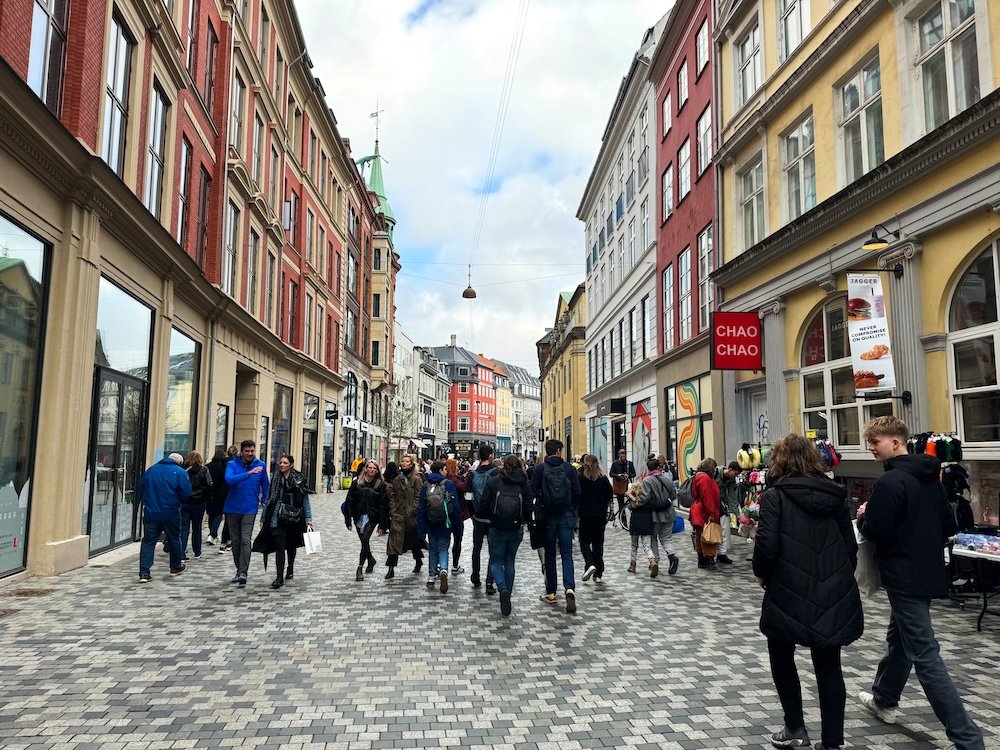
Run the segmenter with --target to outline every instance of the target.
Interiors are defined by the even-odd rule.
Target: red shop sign
[[[761,322],[757,312],[714,312],[711,316],[712,343],[711,370],[762,370]]]

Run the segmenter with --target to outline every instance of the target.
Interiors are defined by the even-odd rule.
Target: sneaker
[[[436,580],[433,578],[429,578],[426,583],[427,588],[430,589],[434,588],[436,584]]]
[[[771,735],[770,740],[772,745],[779,748],[790,747],[811,747],[811,743],[809,739],[807,731],[804,727],[794,731],[790,730],[784,726],[780,731]]]
[[[242,588],[246,586],[248,581],[248,577],[245,575],[241,575],[239,576],[238,585],[241,589]]]
[[[553,605],[557,603],[556,594],[543,594],[540,596],[540,600],[548,604],[553,604]]]
[[[140,574],[138,579],[138,583],[142,584],[151,582],[151,574]]]
[[[440,592],[443,594],[447,593],[448,589],[448,573],[445,569],[439,572]]]
[[[185,563],[191,560],[192,559],[186,552],[182,558]]]
[[[238,584],[240,581],[240,576],[237,572],[237,574],[233,576],[229,583],[232,584]]]
[[[194,555],[194,559],[199,559],[202,557],[202,553],[198,553]]]
[[[566,605],[566,613],[575,613],[576,609],[575,592],[571,589],[567,589],[565,593]]]
[[[500,602],[501,612],[504,617],[511,615],[511,592],[506,590],[500,590]]]
[[[453,566],[451,571],[452,575],[457,575],[465,573],[465,568],[460,566]]]
[[[593,577],[596,572],[596,567],[592,565],[585,570],[581,580],[588,581]]]
[[[182,574],[186,570],[186,566],[183,564],[178,568],[170,570],[170,575],[175,576]]]
[[[229,550],[225,545],[218,547],[217,553],[221,555],[226,554]]]
[[[878,706],[875,702],[874,696],[870,693],[862,691],[858,695],[858,700],[868,711],[874,715],[881,721],[886,724],[895,724],[897,719],[897,708],[886,708]]]
[[[675,555],[668,555],[669,564],[668,569],[668,575],[675,575],[679,566],[679,558]]]
[[[205,544],[209,546],[214,546],[216,545],[218,540],[217,537],[212,536],[208,536],[206,540],[205,539]]]
[[[729,565],[733,564],[733,560],[729,558],[726,554],[720,554],[716,556],[716,562],[725,565]]]
[[[649,565],[650,573],[650,577],[654,578],[658,576],[659,569],[659,565],[656,559],[651,560]]]
[[[486,587],[485,593],[488,595],[496,595],[496,589],[494,584],[490,582],[487,582]]]

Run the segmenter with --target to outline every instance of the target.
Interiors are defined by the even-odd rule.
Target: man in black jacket
[[[864,435],[869,451],[885,465],[885,473],[875,484],[869,500],[858,508],[858,528],[864,536],[875,544],[882,584],[888,595],[891,613],[887,636],[887,653],[878,666],[871,693],[861,692],[858,700],[883,723],[895,723],[897,706],[912,667],[935,713],[957,750],[984,750],[983,734],[968,714],[942,660],[930,618],[930,599],[946,595],[947,581],[942,547],[957,530],[939,475],[940,463],[936,457],[921,454],[909,455],[906,447],[909,434],[906,424],[892,416],[876,418],[866,426]]]
[[[625,448],[618,449],[617,459],[612,462],[609,472],[615,492],[618,506],[618,510],[620,513],[624,505],[624,496],[630,484],[636,478],[637,473],[633,463],[627,459],[627,452]]]

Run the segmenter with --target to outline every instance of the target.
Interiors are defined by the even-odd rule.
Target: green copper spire
[[[370,189],[375,193],[379,200],[379,206],[378,211],[385,216],[391,232],[394,227],[396,220],[386,197],[381,164],[382,160],[380,154],[378,141],[376,139],[371,169],[371,180]]]

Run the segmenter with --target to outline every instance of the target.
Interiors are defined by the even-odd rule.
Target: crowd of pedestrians
[[[542,602],[556,606],[561,588],[566,612],[577,612],[573,545],[578,538],[585,567],[581,580],[603,582],[605,530],[611,518],[620,517],[631,536],[630,573],[637,573],[640,550],[654,579],[665,561],[667,575],[676,575],[680,563],[673,537],[685,527],[677,509],[687,491],[692,542],[699,568],[710,572],[730,563],[729,517],[738,512],[742,501],[737,461],[720,470],[714,458],[704,458],[681,488],[676,468],[661,457],[650,456],[640,474],[622,450],[606,475],[594,454],[566,461],[560,440],[547,440],[544,460],[528,466],[515,454],[499,460],[484,446],[475,464],[440,459],[421,467],[410,454],[382,469],[375,460],[357,459],[342,511],[347,529],[358,533],[358,582],[378,565],[371,538],[386,536],[385,579],[394,578],[400,555],[412,553],[417,575],[427,555],[427,587],[447,594],[451,579],[465,571],[460,564],[465,522],[472,518],[471,585],[482,587],[484,545],[486,552],[485,594],[498,595],[502,616],[512,613],[517,554],[528,528],[530,546],[538,551],[545,580]],[[821,722],[820,750],[842,747],[846,693],[840,651],[863,635],[865,617],[855,576],[859,550],[843,486],[833,481],[813,442],[791,433],[773,445],[752,558],[752,569],[764,591],[760,624],[785,722],[770,740],[775,747],[811,747],[794,656],[797,645],[809,648],[817,683]],[[857,530],[875,545],[877,562],[891,611],[884,655],[869,691],[858,694],[860,704],[883,723],[894,724],[902,690],[913,670],[956,750],[983,750],[983,734],[970,718],[942,660],[930,619],[930,601],[947,590],[942,548],[957,527],[939,478],[940,462],[933,456],[907,454],[908,427],[894,417],[879,417],[868,424],[863,435],[869,450],[886,468],[867,501],[857,509]],[[199,453],[171,454],[146,471],[140,485],[144,527],[139,564],[139,583],[149,583],[156,544],[164,536],[172,576],[184,573],[189,543],[194,559],[202,556],[202,527],[207,513],[208,543],[232,554],[235,571],[231,584],[247,586],[251,551],[276,558],[275,589],[294,577],[295,554],[314,525],[306,479],[294,467],[294,457],[282,454],[272,479],[249,439],[205,465]]]

